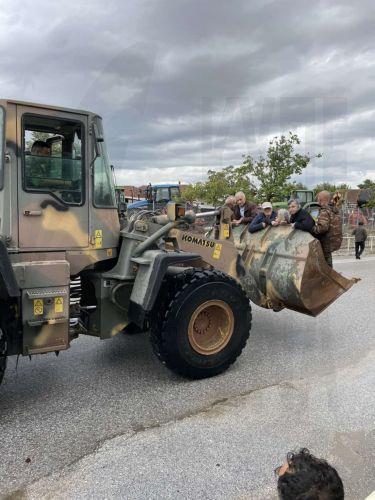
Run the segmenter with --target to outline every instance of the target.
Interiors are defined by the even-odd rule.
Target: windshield
[[[161,188],[157,188],[156,193],[156,202],[167,201],[169,201],[170,197],[169,196],[169,191],[168,187],[165,187]]]
[[[176,201],[178,200],[180,196],[180,192],[179,187],[171,187],[170,190],[170,196],[171,200]]]
[[[105,143],[102,126],[102,121],[99,117],[95,117],[95,139],[97,142],[97,155],[94,162],[94,205],[98,207],[112,208],[116,206],[116,203],[114,181]]]
[[[2,189],[3,185],[3,170],[4,150],[4,133],[5,129],[4,124],[4,110],[0,105],[0,189]]]

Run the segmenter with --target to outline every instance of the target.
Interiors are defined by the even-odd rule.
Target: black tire
[[[6,343],[5,338],[3,332],[0,327],[0,385],[1,383],[5,372],[7,359],[6,356]]]
[[[188,378],[197,379],[205,378],[217,375],[223,372],[234,362],[241,353],[246,344],[251,329],[251,309],[249,300],[239,284],[233,279],[221,272],[214,270],[205,270],[185,273],[170,280],[162,287],[163,293],[156,307],[156,311],[151,321],[151,339],[154,351],[159,360],[173,371]],[[194,319],[198,311],[207,307],[216,319],[220,315],[221,307],[228,312],[232,326],[227,343],[220,346],[218,351],[210,353],[210,351],[198,352],[192,341],[191,334],[196,335]],[[211,332],[220,331],[219,342],[222,334],[220,329],[209,326]],[[220,307],[211,304],[219,303]],[[213,323],[218,325],[218,320]]]
[[[143,333],[148,330],[145,329],[140,327],[134,323],[130,323],[120,332],[126,335],[134,335],[138,334]]]

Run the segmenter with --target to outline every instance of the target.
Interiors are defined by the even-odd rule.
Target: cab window
[[[164,187],[162,188],[158,188],[156,192],[156,202],[168,201],[170,200],[169,191],[168,187]]]
[[[110,164],[104,139],[101,121],[100,117],[96,117],[94,124],[95,146],[94,159],[94,206],[101,208],[112,208],[116,207],[115,189],[113,175]]]
[[[306,202],[306,194],[305,192],[302,192],[298,193],[298,198],[301,204],[305,204]]]
[[[180,197],[180,191],[179,187],[171,187],[170,190],[170,199],[173,201],[177,201]]]
[[[50,193],[65,203],[75,205],[80,205],[84,202],[82,150],[83,125],[78,122],[47,117],[24,115],[23,120],[23,181],[25,190]]]
[[[306,202],[308,203],[313,202],[313,193],[309,192],[307,192],[306,195]]]

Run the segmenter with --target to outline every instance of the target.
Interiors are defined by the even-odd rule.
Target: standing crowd
[[[284,209],[280,209],[276,212],[270,202],[264,202],[259,208],[256,204],[246,201],[245,193],[239,192],[234,196],[228,197],[225,203],[226,208],[231,210],[230,218],[227,211],[226,219],[231,219],[231,224],[236,227],[242,224],[249,224],[249,232],[254,233],[269,226],[276,226],[289,224],[295,229],[308,232],[320,241],[325,259],[328,265],[332,268],[332,252],[340,248],[342,240],[342,222],[339,209],[337,208],[338,201],[334,196],[331,200],[331,194],[327,191],[320,191],[317,196],[317,201],[319,205],[319,214],[315,221],[308,211],[302,208],[298,199],[290,199],[288,203],[288,210]],[[359,259],[362,247],[358,246],[358,257]]]

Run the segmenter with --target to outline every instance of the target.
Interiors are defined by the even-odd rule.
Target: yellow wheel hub
[[[234,317],[232,309],[226,302],[219,300],[211,300],[203,303],[195,310],[189,322],[188,331],[188,336],[190,344],[195,351],[204,355],[212,355],[221,351],[228,343],[233,334],[234,326]]]

